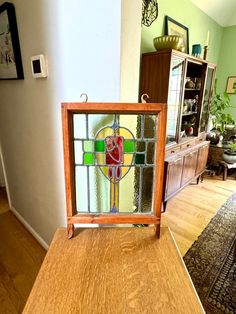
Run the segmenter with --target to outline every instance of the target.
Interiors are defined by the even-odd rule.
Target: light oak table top
[[[103,314],[112,313],[167,313],[185,314],[204,313],[200,302],[170,232],[168,228],[161,228],[161,237],[159,241],[155,236],[154,228],[149,228],[102,228],[80,229],[74,238],[68,240],[66,229],[62,228],[57,230],[27,302],[23,313],[54,313],[99,313]]]

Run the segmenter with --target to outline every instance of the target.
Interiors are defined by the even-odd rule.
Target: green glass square
[[[92,141],[84,141],[83,145],[84,149],[84,152],[93,152],[94,150],[94,142]]]
[[[145,164],[145,154],[136,154],[135,157],[135,164]]]
[[[83,163],[86,165],[93,165],[94,163],[94,154],[92,153],[84,153],[83,158]]]
[[[130,153],[134,152],[135,148],[135,142],[132,140],[125,140],[124,143],[124,152],[126,153]]]
[[[105,144],[104,140],[99,140],[95,141],[95,152],[105,152]]]

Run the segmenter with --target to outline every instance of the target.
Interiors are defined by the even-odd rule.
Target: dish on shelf
[[[196,99],[184,99],[183,110],[183,114],[185,114],[191,112],[195,112],[197,108],[196,109],[197,103]]]
[[[184,48],[183,42],[183,38],[179,36],[175,35],[163,35],[165,36],[160,36],[153,39],[153,43],[156,50],[170,49],[174,49],[182,51]]]
[[[185,85],[185,88],[192,89],[194,89],[195,88],[195,84],[192,80],[188,80]]]

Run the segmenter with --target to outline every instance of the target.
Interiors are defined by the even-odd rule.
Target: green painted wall
[[[228,76],[236,76],[236,26],[230,26],[232,27],[227,27],[223,29],[223,35],[220,52],[218,66],[217,74],[218,82],[218,90],[222,92],[225,91],[226,87],[227,81]],[[236,120],[236,95],[230,95],[232,108],[228,111],[231,112],[234,116]]]
[[[155,50],[153,44],[153,38],[159,36],[164,35],[165,31],[164,27],[165,25],[165,15],[169,16],[175,20],[189,28],[189,52],[191,53],[193,43],[194,45],[199,43],[203,45],[205,43],[208,30],[209,30],[210,34],[209,48],[207,60],[217,64],[219,55],[223,30],[224,29],[215,22],[192,3],[188,0],[158,0],[159,10],[159,14],[158,19],[154,21],[150,27],[142,26],[142,31],[141,52],[149,52]]]

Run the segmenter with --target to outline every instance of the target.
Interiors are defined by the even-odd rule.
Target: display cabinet
[[[196,179],[197,181],[205,169],[209,147],[209,143],[205,141],[207,128],[207,124],[209,117],[209,109],[214,83],[216,66],[206,61],[175,50],[164,50],[159,52],[146,53],[142,55],[140,79],[140,96],[147,93],[150,102],[167,102],[168,106],[167,113],[167,122],[164,183],[163,195],[164,209],[167,201],[179,191],[191,182]]]

